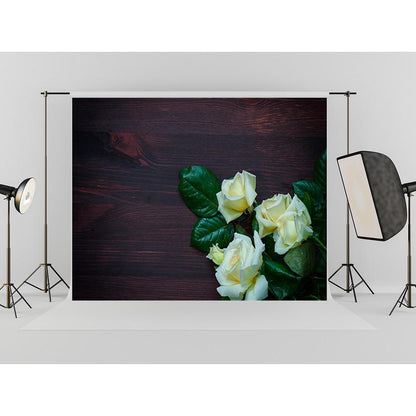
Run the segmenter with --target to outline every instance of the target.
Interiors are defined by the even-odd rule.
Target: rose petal
[[[231,197],[236,196],[238,197],[244,195],[244,179],[241,173],[239,171],[234,177],[233,179],[228,181],[229,182],[227,192],[227,196]]]
[[[217,292],[222,296],[227,296],[232,300],[240,300],[243,298],[244,292],[245,290],[238,284],[234,285],[226,286],[220,286],[217,288]]]
[[[245,296],[245,300],[261,300],[265,299],[268,295],[268,283],[265,277],[266,276],[261,275],[259,276],[258,276],[255,282],[247,291]]]
[[[273,238],[275,242],[275,252],[280,255],[286,254],[286,252],[292,247],[285,244],[284,243],[279,233],[279,231],[278,229],[274,232],[273,237]]]
[[[228,223],[241,216],[242,212],[236,211],[232,209],[231,209],[225,205],[224,194],[223,196],[222,192],[219,192],[215,195],[217,196],[218,204],[218,210],[224,217],[227,223]]]
[[[261,238],[262,238],[272,233],[273,233],[277,226],[276,224],[269,220],[265,218],[264,217],[262,213],[262,208],[263,207],[259,206],[255,208],[256,213],[256,217],[259,227],[259,234]]]
[[[299,196],[295,195],[291,203],[287,209],[287,211],[292,211],[299,215],[299,216],[304,215],[306,220],[307,225],[311,225],[311,220],[310,215],[306,206],[298,197]]]
[[[256,187],[256,176],[246,171],[243,171],[242,174],[244,179],[245,193],[246,199],[249,206],[253,204],[257,194],[255,191]]]

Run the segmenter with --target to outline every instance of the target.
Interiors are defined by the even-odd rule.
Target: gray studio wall
[[[192,90],[313,91],[356,90],[359,94],[351,99],[351,150],[369,149],[386,153],[396,163],[403,182],[416,180],[416,167],[413,154],[416,149],[416,129],[414,121],[416,112],[416,83],[413,78],[416,71],[416,54],[322,53],[247,53],[193,54],[87,53],[82,54],[54,53],[42,54],[24,53],[20,54],[0,54],[0,106],[1,148],[0,183],[16,185],[24,178],[34,175],[38,180],[38,193],[32,209],[23,216],[13,211],[12,238],[13,278],[16,283],[20,282],[42,261],[43,193],[43,100],[40,94],[41,90],[88,91]],[[67,278],[70,272],[71,227],[70,185],[71,181],[71,135],[70,100],[60,97],[49,97],[50,135],[49,159],[50,163],[50,259],[57,269]],[[334,157],[345,153],[345,97],[331,97],[328,106],[328,142],[329,156],[328,189],[328,225],[329,271],[333,270],[344,260],[345,242],[345,201]],[[403,230],[399,235],[385,243],[352,239],[352,260],[377,292],[400,291],[404,283],[406,270],[406,236]],[[0,205],[0,262],[1,282],[5,278],[6,202]]]

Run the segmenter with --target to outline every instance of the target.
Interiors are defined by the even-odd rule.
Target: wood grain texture
[[[312,179],[314,162],[326,146],[326,99],[318,98],[275,99],[145,98],[73,98],[73,300],[220,300],[216,290],[217,285],[212,264],[204,254],[189,246],[191,231],[197,217],[188,210],[177,191],[179,170],[190,165],[202,165],[211,169],[220,180],[233,176],[238,171],[245,169],[257,176],[258,202],[277,193],[293,193],[292,182],[302,179]]]

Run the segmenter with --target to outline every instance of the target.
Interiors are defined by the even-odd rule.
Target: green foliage
[[[262,239],[265,247],[260,273],[265,275],[268,282],[269,292],[269,297],[279,300],[289,299],[304,300],[326,300],[326,168],[327,154],[325,150],[314,164],[313,181],[303,180],[293,183],[294,193],[303,201],[309,212],[312,220],[313,236],[301,245],[291,250],[283,256],[275,253],[275,243],[272,233]],[[179,182],[178,189],[185,203],[189,209],[201,218],[195,223],[191,236],[191,246],[207,253],[213,244],[217,244],[224,249],[234,239],[234,231],[250,237],[260,228],[254,212],[246,211],[237,219],[228,225],[223,216],[218,211],[218,203],[216,195],[221,189],[220,183],[211,170],[201,166],[193,166],[179,171]],[[227,300],[228,296],[221,299]]]
[[[324,277],[326,276],[327,263],[326,256],[326,252],[318,248],[318,253],[317,253],[315,273],[317,276]]]
[[[313,175],[314,181],[321,189],[323,193],[326,193],[327,177],[327,150],[325,150],[318,159],[315,164],[314,169]]]
[[[301,180],[303,181],[294,182],[293,186],[295,194],[307,205],[311,199],[313,202],[313,207],[315,211],[319,211],[322,207],[324,202],[324,195],[320,186],[316,182],[305,180]],[[308,196],[305,199],[305,194]]]
[[[268,282],[269,290],[273,297],[279,300],[282,300],[293,295],[296,291],[300,282],[300,277],[294,273],[282,262],[273,260],[266,255],[264,257],[264,273]]]
[[[254,235],[254,231],[259,231],[259,226],[258,222],[256,218],[256,216],[254,216],[252,222],[252,227],[253,233]]]
[[[208,218],[200,218],[196,223],[192,231],[191,238],[191,246],[196,248],[204,252],[209,252],[210,247],[214,244],[218,244],[220,248],[224,248],[233,240],[234,234],[234,226],[231,224],[227,224],[224,218],[221,214],[217,214],[216,216]]]
[[[193,166],[183,169],[179,173],[179,182],[178,189],[186,205],[192,212],[201,217],[212,217],[218,213],[218,203],[216,195],[220,190],[221,186],[218,180],[212,171],[202,166]]]
[[[300,246],[289,251],[283,258],[286,269],[281,270],[282,258],[274,252],[274,241],[271,235],[264,238],[268,260],[265,261],[266,265],[264,269],[266,278],[269,282],[269,290],[271,295],[277,299],[320,300],[326,299],[326,168],[327,154],[325,150],[315,163],[313,181],[303,180],[293,183],[294,192],[300,198],[307,208],[310,214],[314,233],[312,237]],[[298,280],[289,279],[287,275],[288,269]],[[279,264],[279,272],[276,268],[271,268],[270,261]],[[276,276],[280,276],[277,280]]]
[[[292,249],[284,256],[284,260],[291,270],[297,274],[302,277],[310,276],[314,272],[316,263],[316,248],[312,241],[307,241],[301,245]]]
[[[327,287],[326,278],[311,276],[312,277],[302,278],[298,289],[294,295],[292,299],[301,300],[326,300],[327,296],[326,295],[326,289]]]
[[[275,252],[275,242],[272,234],[270,234],[265,237],[262,240],[265,245],[265,251],[271,258],[272,259],[281,262],[283,258],[283,257]]]
[[[314,215],[315,211],[312,199],[309,193],[305,191],[303,195],[302,201],[305,205],[311,217]]]
[[[326,207],[323,208],[323,209],[312,217],[312,222],[314,233],[314,238],[317,238],[325,247],[326,245]]]
[[[314,167],[314,181],[298,181],[293,184],[294,192],[304,203],[310,214],[312,222],[312,226],[314,233],[312,239],[317,249],[316,251],[315,274],[322,276],[326,276],[326,222],[327,218],[326,207],[326,181],[327,159],[327,151],[325,150],[317,160]],[[325,261],[325,271],[323,266]]]
[[[248,232],[247,232],[245,228],[243,228],[240,224],[236,224],[235,229],[236,232],[243,235],[247,236],[251,238],[251,237]]]

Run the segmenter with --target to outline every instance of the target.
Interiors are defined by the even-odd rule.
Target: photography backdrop
[[[388,154],[395,163],[403,182],[415,181],[415,170],[411,153],[402,151],[414,147],[414,130],[416,53],[20,53],[2,53],[0,61],[4,82],[0,102],[2,133],[0,140],[7,152],[7,157],[2,158],[2,183],[17,184],[24,178],[32,176],[38,179],[37,196],[31,208],[24,216],[12,212],[12,246],[13,278],[18,284],[40,263],[43,253],[43,99],[39,91],[156,91],[334,91],[352,89],[359,93],[351,99],[351,151],[366,149]],[[218,309],[218,302],[200,302],[206,309],[197,322],[209,322],[213,331],[22,331],[7,329],[13,322],[8,313],[0,314],[5,341],[0,346],[2,362],[72,362],[198,362],[350,362],[410,362],[415,360],[413,321],[415,315],[407,310],[389,318],[385,317],[403,286],[406,275],[406,231],[386,242],[360,240],[351,236],[351,258],[377,294],[371,298],[361,284],[359,304],[355,305],[351,295],[342,296],[357,315],[366,307],[372,316],[380,315],[387,326],[377,331],[284,331],[215,331],[219,324],[211,317]],[[49,97],[49,196],[49,249],[51,262],[66,279],[72,276],[72,209],[72,124],[71,97]],[[332,273],[345,259],[345,197],[335,158],[346,152],[346,97],[330,96],[328,101],[328,272]],[[264,308],[269,305],[278,310],[289,302],[219,302],[230,307],[230,314],[243,321],[234,308],[251,309],[252,327],[258,327],[266,315]],[[146,316],[153,320],[162,306],[167,309],[168,302],[133,302],[148,305]],[[297,302],[294,309],[303,317],[309,316],[307,306],[327,306],[332,302]],[[0,253],[6,254],[6,221],[0,221]],[[38,312],[38,307],[24,312],[24,318],[17,320],[17,325]],[[368,301],[387,294],[385,304],[373,305]],[[24,290],[30,300],[36,299],[36,293],[29,287]],[[137,321],[137,314],[127,314],[125,320],[132,324]],[[98,302],[69,302],[70,305],[80,303],[93,309]],[[57,286],[55,293],[67,294],[63,287]],[[2,204],[3,217],[7,217],[7,204]],[[83,309],[83,316],[91,317],[91,311]],[[3,257],[2,272],[5,277],[6,264]],[[125,305],[130,302],[113,302],[109,309],[114,307],[114,303]],[[55,316],[55,327],[63,323]],[[331,284],[330,292],[339,293]],[[42,274],[38,275],[38,283],[42,284]],[[38,303],[47,302],[47,296]],[[282,320],[289,316],[282,313]]]
[[[194,165],[202,165],[212,170],[219,180],[232,177],[238,171],[246,170],[257,176],[257,203],[278,193],[293,193],[292,183],[301,180],[313,180],[314,163],[326,148],[327,112],[326,98],[255,98],[73,98],[73,285],[72,292],[74,300],[220,300],[212,262],[205,258],[205,254],[190,246],[190,235],[197,217],[186,207],[178,192],[178,174],[181,169]]]

